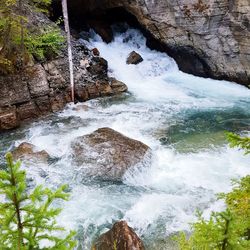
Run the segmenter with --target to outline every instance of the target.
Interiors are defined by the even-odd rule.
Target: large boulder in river
[[[112,229],[100,236],[95,245],[93,248],[95,250],[143,250],[145,249],[143,243],[137,235],[132,228],[129,227],[126,221],[118,221],[120,222],[117,222],[113,225]]]
[[[36,147],[35,145],[25,142],[23,142],[16,148],[12,151],[13,158],[16,160],[24,160],[26,159],[31,160],[35,160],[36,162],[40,162],[47,163],[49,159],[49,155],[45,150],[39,151]]]
[[[141,55],[134,51],[132,51],[127,58],[126,63],[129,64],[136,64],[134,65],[138,64],[143,61],[143,57],[142,59]]]
[[[127,170],[135,166],[145,166],[151,162],[151,150],[148,146],[141,142],[127,137],[116,131],[110,128],[100,128],[92,133],[76,138],[71,145],[72,151],[73,162],[77,165],[82,167],[85,174],[95,177],[97,177],[108,180],[120,180],[126,171]]]

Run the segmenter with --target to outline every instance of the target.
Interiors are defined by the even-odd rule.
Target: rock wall
[[[36,64],[27,68],[19,74],[7,76],[0,76],[0,130],[6,130],[18,127],[21,121],[46,115],[52,112],[56,112],[64,108],[65,104],[71,101],[69,81],[68,61],[67,56],[63,54],[55,60],[40,64]],[[84,101],[102,96],[106,96],[115,94],[126,91],[127,89],[125,84],[107,76],[108,65],[106,60],[102,58],[94,52],[86,48],[83,41],[73,42],[74,65],[75,81],[75,93],[76,101]]]
[[[69,3],[71,11],[74,15],[82,18],[91,12],[97,15],[103,11],[118,7],[123,8],[128,12],[135,16],[142,27],[155,39],[161,44],[157,46],[169,53],[177,62],[181,70],[195,75],[235,81],[242,84],[249,85],[250,80],[250,0],[181,0],[175,1],[167,0],[76,0]]]

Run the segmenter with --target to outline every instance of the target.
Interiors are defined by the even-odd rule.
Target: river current
[[[147,249],[174,249],[167,237],[181,230],[189,230],[189,223],[194,221],[196,208],[202,210],[207,217],[212,210],[219,210],[223,208],[223,203],[216,200],[216,193],[230,191],[230,180],[249,174],[249,156],[244,156],[241,150],[229,148],[224,135],[225,130],[246,134],[250,134],[250,91],[246,88],[231,82],[206,79],[181,72],[174,60],[165,54],[147,48],[145,39],[139,31],[130,29],[123,33],[116,33],[113,43],[105,44],[98,35],[94,35],[88,46],[98,48],[102,57],[108,61],[110,75],[127,84],[129,92],[119,96],[102,98],[86,102],[84,108],[80,108],[83,104],[69,105],[62,111],[16,130],[1,134],[0,141],[0,161],[3,161],[3,153],[24,141],[29,142],[46,151],[55,159],[49,165],[39,164],[24,167],[28,172],[30,185],[41,184],[54,188],[63,183],[69,184],[70,200],[62,204],[63,210],[58,220],[62,226],[78,231],[78,237],[81,244],[78,249],[89,249],[93,240],[100,234],[108,230],[116,220],[126,219],[145,242]],[[154,156],[153,165],[133,171],[127,172],[120,183],[90,179],[77,167],[71,164],[69,158],[70,144],[76,137],[90,133],[101,127],[110,127],[127,136],[141,141],[152,148]],[[126,65],[126,59],[129,53],[134,50],[144,58],[143,62],[137,65]]]

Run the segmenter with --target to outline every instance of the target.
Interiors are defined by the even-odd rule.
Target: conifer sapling
[[[16,249],[21,250],[41,249],[60,250],[68,250],[73,249],[76,243],[73,239],[75,232],[71,231],[66,237],[59,237],[54,233],[66,231],[65,229],[57,225],[56,220],[56,216],[60,213],[61,209],[52,207],[52,202],[59,199],[63,200],[67,200],[69,196],[65,191],[68,186],[63,185],[54,192],[47,188],[44,188],[40,185],[36,187],[33,191],[29,192],[26,181],[26,172],[20,169],[21,162],[14,163],[11,153],[7,153],[6,157],[7,165],[7,169],[0,171],[0,194],[5,201],[0,202],[0,249],[8,250],[12,250]],[[49,243],[44,246],[44,242]]]

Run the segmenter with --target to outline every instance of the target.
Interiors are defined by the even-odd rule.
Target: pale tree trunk
[[[71,97],[73,103],[74,101],[74,81],[73,64],[72,49],[71,44],[71,40],[69,24],[68,15],[67,0],[62,0],[62,7],[64,22],[65,26],[65,30],[67,37],[68,56],[69,64],[70,79],[71,89]]]

